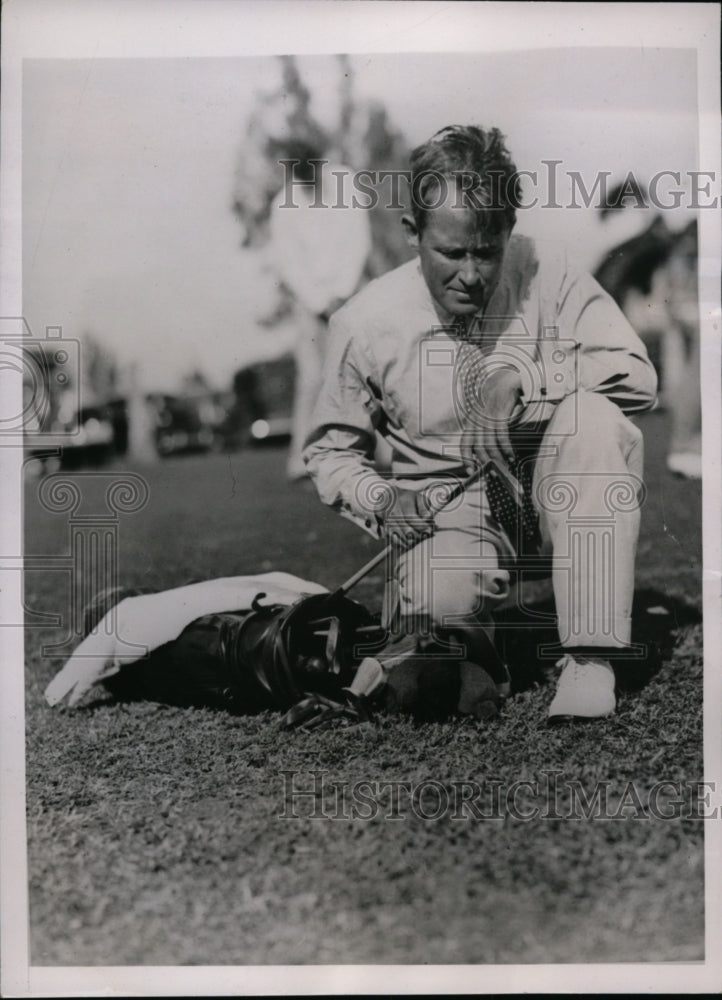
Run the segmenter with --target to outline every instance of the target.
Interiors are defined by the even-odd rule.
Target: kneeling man
[[[521,196],[519,175],[498,129],[453,126],[443,129],[411,154],[411,211],[402,219],[416,258],[369,284],[331,318],[329,357],[304,457],[321,499],[377,537],[395,538],[405,546],[395,563],[387,586],[387,617],[424,650],[462,638],[465,659],[490,673],[503,694],[509,677],[494,648],[494,610],[509,594],[511,569],[551,558],[562,671],[548,715],[552,721],[610,715],[616,707],[613,659],[629,653],[635,555],[643,494],[641,432],[627,417],[654,405],[657,378],[643,345],[617,306],[588,273],[578,272],[559,249],[513,233]],[[475,465],[482,474],[458,499],[437,512],[439,496]],[[391,476],[380,476],[374,463],[377,434],[391,447]]]

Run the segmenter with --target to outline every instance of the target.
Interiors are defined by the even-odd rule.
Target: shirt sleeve
[[[307,439],[303,455],[306,466],[322,501],[376,537],[380,537],[378,518],[391,503],[391,484],[376,472],[373,462],[375,449],[375,433],[381,417],[381,407],[374,393],[373,365],[362,349],[360,338],[355,336],[337,313],[331,319],[329,329],[329,350],[325,364],[321,390],[314,411],[311,431]]]

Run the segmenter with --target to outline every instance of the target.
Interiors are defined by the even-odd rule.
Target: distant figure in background
[[[227,446],[237,448],[245,447],[251,441],[251,428],[254,422],[266,417],[266,410],[257,371],[253,368],[246,368],[236,371],[233,380],[233,403],[228,413],[225,428],[225,437]]]
[[[688,478],[702,478],[701,441],[701,383],[700,360],[700,324],[698,290],[698,248],[697,225],[695,220],[680,234],[671,251],[666,267],[666,284],[665,301],[670,319],[670,336],[675,337],[682,360],[680,376],[669,403],[672,416],[672,432],[667,460],[668,470]]]
[[[144,464],[155,464],[158,460],[158,451],[155,438],[157,423],[157,416],[142,389],[138,363],[134,363],[129,366],[126,377],[127,417],[127,455],[130,460]]]
[[[648,347],[661,373],[661,399],[671,416],[671,428],[667,459],[668,469],[675,474],[698,480],[702,476],[701,446],[700,326],[697,287],[697,222],[692,220],[681,232],[673,232],[658,213],[643,231],[610,250],[595,272],[595,277],[617,302],[632,326]],[[620,202],[619,189],[613,189],[609,196],[610,205],[602,209],[602,218],[606,219],[625,207]]]
[[[323,155],[303,141],[278,143],[276,151],[279,160],[294,160],[293,171],[287,166],[286,182],[271,205],[269,255],[272,266],[293,297],[299,326],[295,350],[296,378],[292,437],[287,467],[288,477],[293,480],[307,475],[301,454],[311,423],[311,413],[320,389],[322,365],[325,356],[329,317],[360,286],[371,247],[371,229],[366,209],[351,206],[351,168],[325,161]],[[343,197],[339,203],[338,174],[343,176]]]

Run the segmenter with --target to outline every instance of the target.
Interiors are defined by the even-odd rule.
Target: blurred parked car
[[[290,441],[292,432],[292,419],[288,417],[271,417],[267,419],[263,418],[254,421],[250,429],[250,445],[255,446],[285,444]]]
[[[98,466],[111,459],[116,452],[112,413],[107,405],[82,406],[66,420],[57,418],[42,429],[32,426],[28,428],[28,443],[25,457],[39,461],[41,473],[66,469],[75,469],[85,466]]]
[[[291,416],[294,394],[295,366],[293,358],[289,355],[238,370],[233,381],[233,401],[228,413],[224,436],[224,446],[230,449],[249,446],[263,446],[285,444],[290,441],[292,426]]]
[[[76,468],[87,465],[100,465],[109,460],[115,454],[114,433],[111,411],[107,405],[96,405],[81,407],[76,414],[72,423],[77,427],[77,431],[63,446],[61,461],[61,468]]]
[[[158,453],[162,456],[185,452],[210,450],[214,445],[215,435],[213,428],[203,419],[202,406],[198,399],[164,394],[154,394],[149,397],[149,401],[155,407],[157,415],[157,428],[155,434],[155,441]]]

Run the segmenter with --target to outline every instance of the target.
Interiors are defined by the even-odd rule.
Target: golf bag
[[[124,665],[118,674],[105,680],[106,688],[121,700],[152,700],[180,706],[221,708],[238,714],[270,709],[288,712],[281,725],[309,725],[340,716],[357,720],[365,716],[365,705],[348,690],[364,652],[380,641],[384,634],[377,618],[360,604],[340,594],[320,594],[302,598],[292,605],[259,605],[264,595],[258,594],[250,610],[209,614],[195,620],[174,640],[153,651],[147,659]],[[99,595],[85,613],[84,628],[87,635],[117,601],[143,592],[127,590]]]

